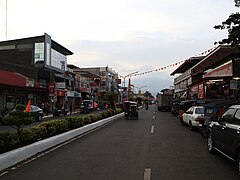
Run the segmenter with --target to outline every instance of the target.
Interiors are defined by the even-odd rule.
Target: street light
[[[125,80],[128,76],[129,77],[134,74],[138,73],[140,71],[134,71],[136,72],[132,72],[124,76],[118,75],[123,78],[124,82],[123,80],[124,86],[124,92],[125,90]],[[128,98],[128,93],[127,95],[127,100]],[[124,98],[120,98],[122,99]],[[128,91],[129,91],[129,90],[128,89]],[[121,101],[122,101],[123,100],[121,100]]]
[[[130,73],[124,76],[118,75],[124,79],[123,84],[124,82],[124,88],[125,86],[125,79],[130,76],[139,72],[140,71],[137,71]]]

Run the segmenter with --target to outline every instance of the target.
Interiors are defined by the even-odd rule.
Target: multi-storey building
[[[26,103],[29,98],[33,104],[38,104],[48,100],[61,104],[65,101],[67,95],[68,87],[70,88],[73,83],[73,79],[64,77],[67,70],[67,56],[73,54],[72,52],[56,42],[47,34],[43,34],[45,35],[5,41],[0,42],[0,93],[0,110],[6,107],[11,108],[18,103]]]
[[[174,71],[171,75],[178,73],[183,73],[174,79],[175,91],[175,95],[177,92],[182,90],[186,92],[186,99],[220,99],[231,98],[240,99],[240,59],[240,54],[237,48],[233,47],[229,45],[220,45],[213,50],[207,55],[190,66],[192,67],[185,67],[184,70],[182,69],[185,63]]]
[[[173,72],[169,75],[174,75],[179,74],[174,80],[174,98],[177,99],[186,99],[187,97],[188,86],[192,84],[191,68],[203,59],[202,55],[201,57],[192,57],[188,59]]]

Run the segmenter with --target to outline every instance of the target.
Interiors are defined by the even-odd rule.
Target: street
[[[139,109],[139,120],[128,120],[122,119],[78,138],[75,140],[39,155],[21,164],[3,172],[0,176],[1,180],[8,180],[12,179],[23,180],[29,179],[42,180],[64,180],[68,179],[73,180],[119,180],[174,180],[225,180],[227,179],[236,180],[240,178],[236,175],[234,163],[226,158],[219,154],[212,155],[208,153],[205,141],[197,130],[192,132],[185,126],[181,126],[179,119],[168,112],[159,112],[154,105],[150,105],[149,110]]]

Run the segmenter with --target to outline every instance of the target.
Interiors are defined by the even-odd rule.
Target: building
[[[67,70],[67,56],[73,54],[72,52],[50,38],[52,37],[47,34],[43,34],[45,35],[5,41],[0,42],[0,92],[0,110],[6,107],[8,108],[12,108],[18,103],[26,104],[28,99],[30,99],[32,104],[39,104],[45,101],[53,102],[55,104],[59,104],[63,105],[66,99],[65,99],[68,88],[72,87],[73,79],[64,77]]]
[[[239,59],[240,55],[236,48],[229,45],[221,45],[217,47],[197,64],[191,69],[191,71],[193,82],[191,86],[189,86],[189,95],[194,94],[200,99],[212,99],[239,98],[240,80],[239,82],[240,76],[240,61]]]
[[[174,80],[174,98],[177,99],[183,99],[181,100],[187,99],[187,96],[188,86],[192,84],[192,79],[191,70],[193,66],[200,62],[203,58],[203,56],[199,56],[201,57],[192,57],[188,59],[182,64],[174,71],[169,75],[173,75],[171,76],[178,74],[178,75]]]
[[[200,99],[204,100],[213,99],[224,99],[229,98],[236,99],[240,99],[240,80],[240,61],[239,59],[240,55],[236,48],[229,45],[220,45],[213,50],[209,54],[195,62],[188,67],[183,68],[187,62],[175,70],[171,75],[181,72],[183,73],[174,79],[175,93],[176,94],[181,91],[185,92],[185,99]],[[184,94],[181,94],[181,98]]]

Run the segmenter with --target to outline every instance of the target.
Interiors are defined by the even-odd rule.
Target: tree
[[[236,7],[240,7],[240,0],[233,0],[235,1],[235,5]]]
[[[219,43],[220,44],[230,44],[230,45],[238,47],[240,44],[240,14],[237,12],[230,15],[227,20],[223,21],[221,25],[217,25],[213,27],[216,29],[221,29],[219,30],[227,29],[228,31],[228,38],[222,40],[218,42],[215,42],[215,44]],[[236,7],[240,7],[240,0],[235,0],[235,5]]]
[[[22,111],[26,108],[24,107],[26,106],[18,104],[15,109],[15,110],[6,115],[3,120],[5,124],[17,130],[18,133],[20,133],[25,126],[29,125],[34,122],[35,119],[32,116],[29,112],[24,112]]]
[[[110,107],[113,109],[115,109],[115,102],[116,102],[118,98],[118,94],[114,92],[106,92],[106,94],[104,96],[104,100],[109,103],[110,103]]]

